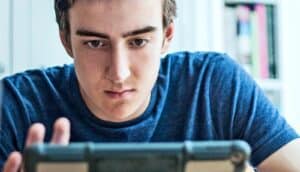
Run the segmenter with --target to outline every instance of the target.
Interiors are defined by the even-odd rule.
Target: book
[[[233,7],[235,6],[231,6],[224,9],[225,16],[224,25],[224,43],[226,52],[229,56],[235,60],[239,59],[238,58],[237,45],[237,21],[236,8]]]
[[[258,3],[238,3],[234,4],[227,4],[225,10],[225,26],[224,32],[225,44],[226,52],[244,67],[245,70],[250,73],[253,77],[261,79],[278,78],[278,58],[277,45],[275,21],[276,16],[275,15],[274,5]]]
[[[258,16],[256,12],[257,11],[251,11],[250,17],[251,19],[251,45],[252,51],[251,55],[252,61],[252,73],[253,77],[258,78],[259,78],[260,74],[260,58],[259,49],[259,45],[258,36],[259,38],[258,31]]]
[[[257,12],[258,20],[258,37],[259,47],[260,65],[260,78],[265,79],[267,79],[269,76],[269,63],[268,58],[269,60],[268,48],[268,44],[267,39],[268,41],[267,35],[266,10],[266,9],[265,5],[260,4],[256,4],[255,7],[255,11]]]
[[[267,27],[268,41],[268,45],[269,63],[269,72],[270,78],[278,78],[277,69],[277,58],[276,45],[275,20],[276,17],[274,11],[274,7],[269,5],[266,6],[267,20]]]
[[[237,46],[238,60],[239,62],[244,68],[247,72],[251,73],[252,62],[251,59],[251,49],[250,45],[251,39],[251,35],[250,28],[251,30],[250,21],[250,10],[249,6],[245,5],[239,5],[236,7],[237,23],[237,41],[238,45]]]

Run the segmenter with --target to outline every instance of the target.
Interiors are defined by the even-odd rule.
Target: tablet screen
[[[187,162],[185,169],[185,172],[199,172],[199,171],[201,168],[201,172],[234,172],[235,170],[235,168],[231,161],[227,160],[218,160],[214,161],[193,161]]]
[[[88,163],[84,162],[49,162],[40,162],[37,166],[37,172],[88,172]]]

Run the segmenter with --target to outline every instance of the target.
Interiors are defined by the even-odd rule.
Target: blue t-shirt
[[[252,148],[251,164],[256,166],[280,147],[299,136],[294,131],[279,114],[277,110],[264,95],[262,91],[248,75],[232,60],[224,54],[201,52],[193,53],[182,52],[171,54],[162,59],[158,78],[152,91],[150,104],[142,115],[130,121],[118,123],[109,122],[96,118],[87,107],[80,94],[78,84],[73,65],[66,65],[62,67],[54,67],[43,70],[32,70],[17,74],[3,79],[3,100],[0,139],[0,169],[10,152],[23,150],[28,128],[35,122],[43,122],[46,127],[46,141],[50,141],[53,123],[56,119],[63,116],[68,118],[71,122],[71,142],[81,141],[106,142],[164,142],[194,140],[224,140],[241,139],[247,141]]]

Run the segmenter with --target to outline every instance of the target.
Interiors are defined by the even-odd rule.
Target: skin
[[[65,41],[65,32],[60,32],[61,40],[69,55],[73,58],[80,86],[80,91],[85,102],[93,114],[100,119],[115,122],[120,122],[130,120],[136,118],[144,112],[149,103],[150,93],[157,76],[160,55],[166,51],[173,36],[174,28],[173,23],[165,28],[162,27],[161,5],[160,0],[109,0],[91,0],[89,1],[78,1],[70,11],[70,25],[71,29],[70,42]],[[289,143],[271,155],[258,166],[259,171],[266,172],[289,172],[300,171],[300,165],[298,161],[300,157],[300,140],[298,139]],[[64,118],[60,118],[55,123],[51,143],[66,145],[69,143],[70,135],[70,122]],[[26,142],[26,147],[34,143],[39,143],[43,142],[45,134],[45,127],[39,123],[31,126]],[[4,172],[17,172],[21,167],[22,158],[20,152],[12,152],[4,166]],[[149,40],[146,45],[136,47],[137,43],[139,45],[141,39],[145,39]],[[253,171],[252,167],[248,166],[247,171]]]
[[[173,35],[174,26],[171,24],[164,29],[162,23],[162,6],[161,0],[134,1],[130,0],[121,1],[117,0],[111,1],[103,0],[99,1],[94,0],[90,1],[77,1],[70,10],[70,44],[64,40],[64,33],[61,33],[61,39],[69,55],[74,59],[75,69],[79,82],[81,94],[86,104],[94,115],[103,120],[114,122],[121,122],[133,119],[141,115],[148,106],[152,89],[158,75],[161,54],[165,52]],[[134,5],[135,9],[131,10]]]
[[[296,172],[300,171],[300,165],[299,161],[300,157],[300,139],[295,139],[284,146],[278,150],[261,163],[258,168],[260,172]]]

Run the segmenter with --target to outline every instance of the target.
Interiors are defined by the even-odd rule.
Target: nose
[[[128,79],[131,74],[130,69],[129,59],[125,50],[123,50],[120,48],[114,48],[116,49],[112,50],[110,59],[106,69],[106,78],[112,82],[115,83],[122,83],[127,79]]]

